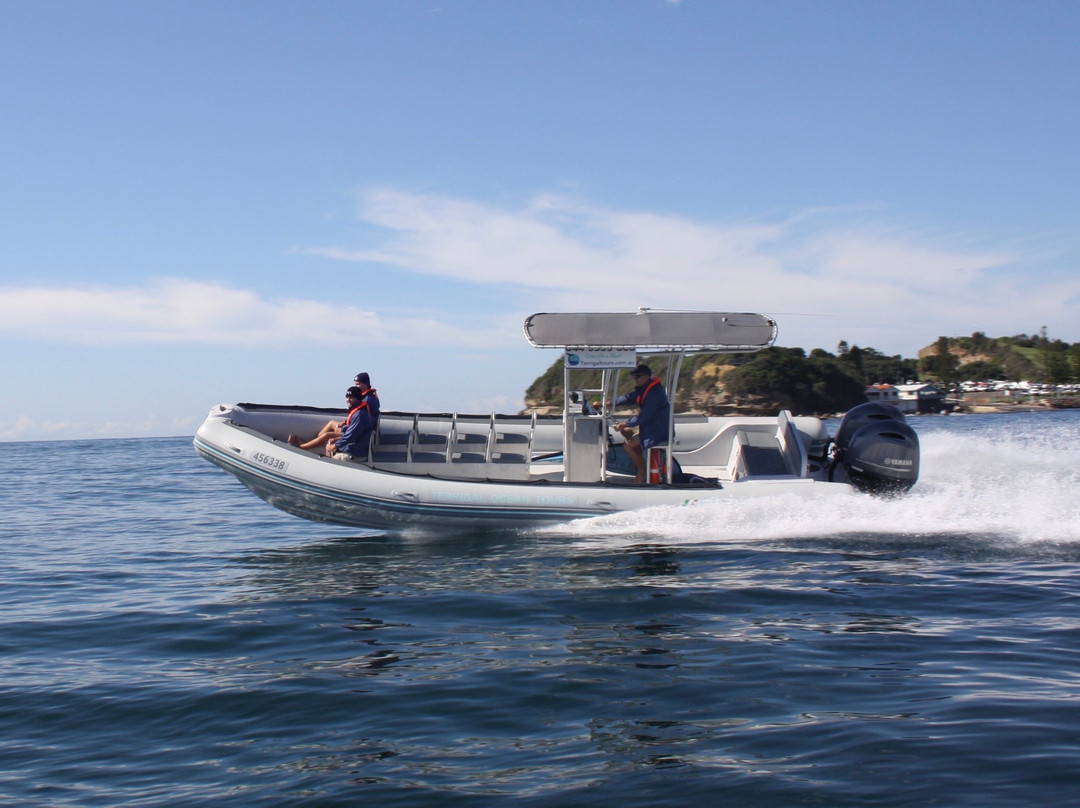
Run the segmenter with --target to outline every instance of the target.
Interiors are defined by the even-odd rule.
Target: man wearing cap
[[[635,389],[616,398],[613,403],[614,408],[634,404],[638,405],[638,413],[614,428],[626,437],[624,448],[636,468],[635,482],[645,482],[646,465],[644,453],[652,447],[668,443],[669,437],[670,403],[660,381],[652,377],[651,369],[646,365],[640,364],[630,373],[636,385]],[[635,426],[639,429],[636,437],[633,430]]]
[[[379,404],[375,389],[369,387],[365,390],[358,386],[352,386],[346,393],[346,400],[350,410],[348,415],[341,428],[340,434],[329,438],[325,448],[327,456],[346,461],[361,461],[367,458],[371,436],[377,424],[379,413]]]
[[[289,435],[287,441],[291,445],[307,450],[326,446],[330,440],[336,439],[341,435],[345,421],[330,420],[314,438],[305,442],[299,437],[295,435]],[[370,386],[370,375],[366,372],[360,372],[354,378],[354,387],[360,389],[362,400],[368,401],[368,410],[374,413],[373,417],[377,423],[379,412],[379,402],[376,391]]]

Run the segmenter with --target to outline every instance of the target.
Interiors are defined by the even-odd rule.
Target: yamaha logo
[[[902,466],[912,466],[914,461],[910,459],[890,458],[885,458],[883,462],[885,465]]]

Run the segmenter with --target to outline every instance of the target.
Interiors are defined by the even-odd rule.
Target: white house
[[[919,413],[936,413],[945,409],[944,394],[934,385],[930,383],[896,384],[899,397],[898,407],[906,414]]]
[[[890,404],[900,408],[900,396],[899,392],[895,386],[890,384],[877,384],[866,387],[864,391],[865,397],[868,402],[876,402]]]

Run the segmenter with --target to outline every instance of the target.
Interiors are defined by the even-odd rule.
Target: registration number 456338
[[[288,463],[282,459],[271,456],[262,452],[254,452],[251,456],[252,460],[257,463],[265,466],[274,470],[283,472],[287,469]]]

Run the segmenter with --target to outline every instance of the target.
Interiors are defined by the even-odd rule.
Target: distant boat
[[[313,436],[329,419],[344,419],[345,410],[259,404],[220,405],[212,409],[194,437],[195,449],[275,507],[306,519],[354,527],[391,530],[413,527],[505,528],[553,523],[659,506],[682,506],[729,498],[786,494],[817,496],[905,492],[918,480],[919,440],[895,406],[869,403],[848,412],[833,439],[820,419],[781,412],[771,417],[712,417],[672,413],[668,431],[675,439],[648,452],[647,483],[635,483],[607,408],[625,369],[634,367],[641,353],[668,360],[662,380],[673,402],[682,359],[695,352],[750,352],[772,346],[778,330],[773,319],[761,314],[642,310],[632,313],[538,313],[524,321],[525,336],[535,347],[558,348],[564,351],[564,402],[561,416],[383,412],[365,462],[349,462],[323,457],[288,444],[288,435]],[[591,389],[573,385],[582,378],[600,379]]]

